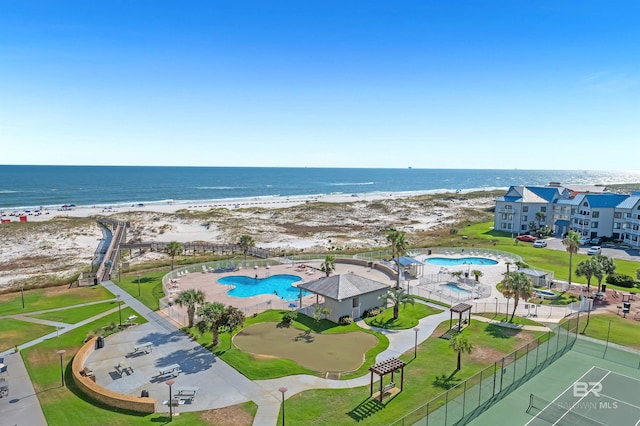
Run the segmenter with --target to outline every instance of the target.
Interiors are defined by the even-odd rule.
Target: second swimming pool
[[[432,258],[426,258],[425,263],[441,266],[458,266],[467,264],[478,265],[495,265],[499,263],[495,260],[481,257],[473,257],[451,258],[434,257]]]
[[[257,278],[246,276],[229,276],[219,279],[218,283],[225,285],[231,285],[236,287],[227,292],[228,295],[241,298],[246,298],[264,294],[269,294],[276,295],[282,299],[291,301],[299,299],[299,289],[291,285],[302,280],[301,277],[295,275],[281,274],[263,278]],[[311,294],[303,290],[301,295],[305,296]]]

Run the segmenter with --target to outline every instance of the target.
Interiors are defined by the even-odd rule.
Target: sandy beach
[[[232,200],[204,201],[200,203],[139,204],[107,208],[101,207],[85,207],[24,212],[4,209],[1,217],[12,222],[0,225],[0,287],[34,283],[40,280],[67,277],[89,267],[104,234],[94,219],[100,215],[130,222],[128,241],[192,242],[197,241],[224,243],[236,242],[241,235],[247,234],[253,237],[258,247],[276,249],[294,253],[335,249],[368,250],[386,246],[386,240],[380,229],[391,227],[405,231],[410,242],[414,235],[439,227],[452,226],[466,209],[482,209],[493,206],[494,194],[487,192],[485,197],[466,197],[462,194],[449,193],[433,195],[397,193],[384,195],[358,194],[293,197],[278,197]],[[131,263],[143,262],[164,255],[160,253],[146,253],[133,259]],[[20,223],[20,215],[26,216],[27,223]]]

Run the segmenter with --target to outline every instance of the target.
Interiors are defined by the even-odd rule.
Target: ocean
[[[63,205],[113,207],[132,204],[181,203],[227,200],[237,200],[270,197],[300,197],[336,194],[356,194],[360,195],[392,193],[432,193],[454,191],[505,189],[512,185],[543,185],[553,181],[569,184],[607,184],[640,182],[640,171],[594,171],[449,169],[290,168],[194,167],[82,166],[31,166],[1,165],[0,170],[0,209],[39,208],[58,208]]]

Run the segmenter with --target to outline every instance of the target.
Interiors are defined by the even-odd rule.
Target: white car
[[[585,245],[589,243],[591,239],[590,237],[586,236],[581,236],[579,240],[580,245]]]
[[[534,242],[533,245],[534,248],[540,248],[547,247],[547,242],[543,240],[538,240]]]
[[[602,250],[600,246],[591,246],[587,251],[587,255],[594,255],[601,254]]]

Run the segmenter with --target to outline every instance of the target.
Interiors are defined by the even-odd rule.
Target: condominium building
[[[558,183],[552,183],[546,186],[511,186],[502,197],[497,198],[494,216],[494,229],[509,232],[516,235],[533,231],[546,226],[550,228],[554,236],[563,237],[570,230],[577,232],[585,238],[602,237],[623,242],[635,247],[640,246],[640,194],[625,195],[608,192],[605,186],[587,185],[562,186]]]

